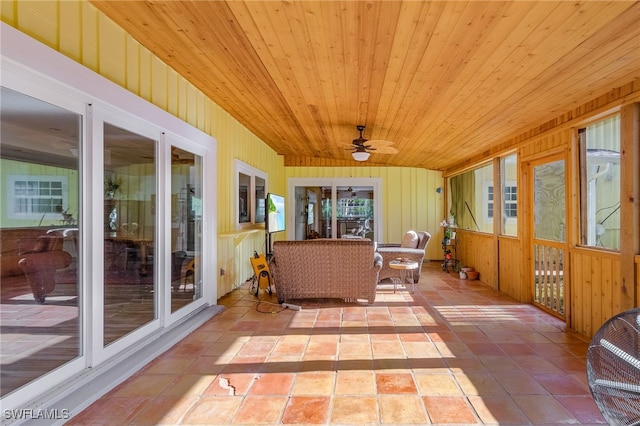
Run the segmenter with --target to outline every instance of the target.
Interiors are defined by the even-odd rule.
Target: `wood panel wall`
[[[529,130],[511,142],[512,148],[516,146],[520,164],[561,153],[567,160],[567,192],[570,198],[566,200],[567,216],[568,265],[565,271],[568,280],[567,329],[589,339],[607,319],[630,307],[626,296],[632,293],[634,306],[640,306],[640,257],[638,253],[638,235],[625,236],[628,248],[625,255],[617,252],[579,247],[579,166],[575,155],[574,136],[575,128],[581,127],[588,121],[596,119],[621,108],[636,125],[627,124],[628,131],[623,126],[622,133],[627,132],[627,156],[638,156],[638,117],[631,114],[633,102],[640,102],[640,87],[635,83],[630,83],[549,122],[539,128]],[[458,231],[459,257],[463,263],[479,268],[491,268],[494,258],[498,261],[496,274],[481,272],[480,279],[493,287],[497,288],[522,302],[531,303],[532,278],[528,272],[533,269],[529,263],[530,242],[526,227],[522,220],[528,220],[529,213],[520,216],[518,238],[498,238],[498,252],[492,249],[491,236],[470,231]],[[519,212],[530,203],[524,198],[528,195],[522,167],[519,179]],[[637,192],[638,168],[632,166],[626,168],[630,187]],[[622,260],[633,250],[634,273],[630,275]],[[638,208],[632,205],[628,210],[631,222],[640,220]],[[632,284],[631,289],[623,287],[623,273]],[[631,194],[628,201],[637,205],[637,197]],[[626,230],[627,234],[633,229],[637,234],[637,224]]]
[[[495,238],[493,234],[475,232],[464,230],[458,230],[456,236],[456,244],[457,258],[461,263],[462,266],[472,267],[479,272],[479,280],[497,289],[498,287],[497,265],[498,259],[497,247],[495,243]]]
[[[524,272],[522,262],[521,243],[518,238],[499,238],[498,247],[498,282],[499,290],[514,298],[515,300],[526,303],[530,303],[532,299],[532,290],[521,283],[527,281],[523,275]]]
[[[621,304],[620,254],[586,249],[572,249],[570,253],[570,267],[571,291],[569,305],[571,314],[568,323],[568,327],[579,334],[590,338],[603,323],[614,315],[624,310]]]

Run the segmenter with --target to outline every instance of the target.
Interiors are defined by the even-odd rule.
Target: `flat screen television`
[[[272,233],[285,231],[285,200],[283,196],[277,195],[272,193],[268,193],[266,199],[266,203],[265,225],[267,233]]]

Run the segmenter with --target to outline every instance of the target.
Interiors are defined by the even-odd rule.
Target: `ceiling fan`
[[[391,146],[393,142],[382,140],[369,140],[363,137],[363,132],[366,126],[362,125],[357,125],[356,128],[359,132],[359,137],[353,140],[351,149],[353,149],[352,154],[355,161],[366,161],[370,155],[370,151],[375,151],[381,154],[395,154],[399,151]]]

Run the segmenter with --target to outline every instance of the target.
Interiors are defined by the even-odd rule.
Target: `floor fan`
[[[612,425],[640,425],[640,307],[621,313],[613,317],[603,324],[592,338],[587,354],[587,374],[590,390],[598,407],[605,418]]]

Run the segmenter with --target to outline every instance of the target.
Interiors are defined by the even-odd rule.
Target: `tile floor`
[[[606,424],[591,397],[586,379],[585,360],[587,344],[563,332],[563,322],[529,305],[520,304],[476,281],[465,281],[441,271],[438,262],[426,264],[415,293],[401,291],[394,293],[391,284],[380,284],[374,305],[339,302],[335,300],[301,301],[302,311],[282,310],[276,305],[259,301],[244,286],[218,301],[228,308],[71,420],[69,425],[280,424],[510,424],[515,425]],[[261,290],[260,301],[276,301]]]

